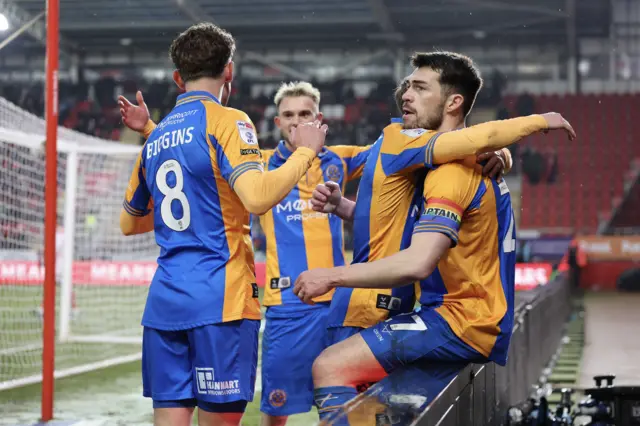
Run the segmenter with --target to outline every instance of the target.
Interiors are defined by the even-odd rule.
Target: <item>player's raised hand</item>
[[[120,108],[120,112],[123,122],[128,128],[137,132],[142,132],[150,117],[150,114],[147,106],[143,98],[141,91],[136,92],[136,98],[138,105],[134,105],[127,99],[123,96],[118,96],[118,104]]]
[[[574,140],[577,136],[575,131],[571,125],[561,114],[553,112],[542,114],[547,122],[548,128],[545,132],[546,133],[550,130],[559,130],[557,129],[565,130],[568,136],[569,140]]]
[[[300,124],[292,128],[291,133],[291,143],[295,148],[306,147],[311,149],[318,153],[322,150],[325,140],[328,127],[325,123],[323,126],[319,120],[315,120],[314,122],[308,123]]]
[[[336,182],[328,181],[323,184],[319,184],[313,192],[310,202],[314,211],[326,213],[332,213],[336,210],[342,199],[342,196],[340,187]]]
[[[331,290],[332,277],[336,276],[334,269],[318,268],[316,269],[306,271],[299,275],[294,285],[293,291],[304,303],[312,305],[315,304],[312,299],[323,295]]]

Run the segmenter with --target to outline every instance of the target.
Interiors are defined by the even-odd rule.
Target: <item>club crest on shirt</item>
[[[240,137],[246,144],[251,145],[255,145],[258,143],[258,139],[256,135],[255,130],[252,124],[248,122],[238,120],[236,123]]]
[[[286,403],[287,399],[287,395],[285,391],[280,389],[276,389],[272,391],[271,391],[269,395],[269,403],[274,407],[281,407]]]
[[[325,175],[325,181],[329,180],[338,183],[341,179],[341,174],[339,169],[337,165],[331,164],[326,168]]]

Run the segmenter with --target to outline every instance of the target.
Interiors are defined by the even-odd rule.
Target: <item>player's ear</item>
[[[179,70],[174,70],[173,73],[173,79],[175,83],[182,92],[186,91],[185,90],[185,85],[183,80],[178,71]]]
[[[450,95],[447,100],[446,105],[447,112],[451,113],[457,111],[455,110],[462,109],[462,107],[464,102],[464,98],[462,95],[453,93],[455,94]]]
[[[316,120],[320,121],[321,123],[323,120],[323,118],[324,116],[322,112],[318,112],[316,115]]]
[[[225,66],[224,75],[224,81],[226,82],[230,82],[233,80],[234,70],[234,63],[233,61],[229,61],[229,63]]]
[[[279,115],[276,115],[274,118],[274,123],[276,126],[276,127],[280,128],[281,122]]]

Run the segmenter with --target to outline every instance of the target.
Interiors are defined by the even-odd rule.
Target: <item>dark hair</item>
[[[170,58],[185,83],[204,77],[216,78],[221,76],[225,67],[235,52],[235,41],[232,35],[221,28],[211,23],[201,23],[192,26],[178,36],[172,43],[170,49]]]
[[[394,92],[394,97],[397,108],[400,113],[402,113],[403,107],[403,102],[402,98],[404,94],[407,90],[409,86],[409,81],[405,78],[396,88]]]
[[[465,117],[471,110],[477,95],[482,86],[483,82],[480,72],[470,58],[460,54],[449,52],[439,52],[420,53],[416,53],[412,56],[411,61],[412,65],[416,68],[421,68],[426,67],[440,73],[440,85],[449,93],[456,93],[464,96],[463,111]]]

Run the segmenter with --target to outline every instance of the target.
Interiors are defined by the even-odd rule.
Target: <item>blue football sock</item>
[[[341,409],[343,405],[358,395],[355,387],[343,386],[332,386],[320,388],[314,390],[314,400],[319,412],[320,421],[327,420],[330,418]],[[349,423],[339,422],[340,425],[347,425]],[[347,421],[345,416],[344,422]]]

